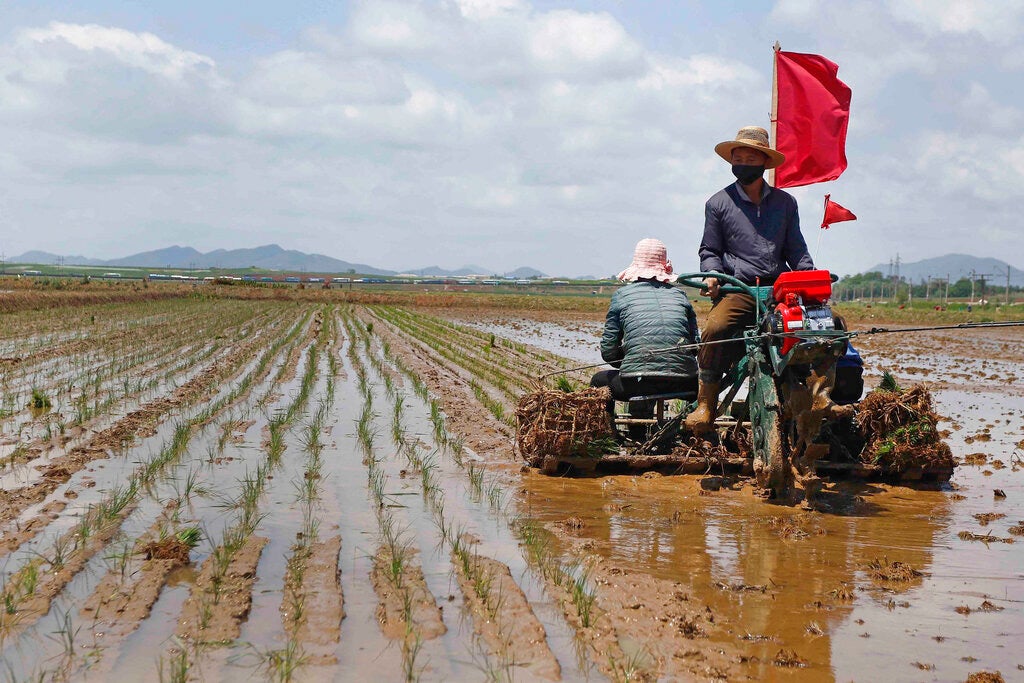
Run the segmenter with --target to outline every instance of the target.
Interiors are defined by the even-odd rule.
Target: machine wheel
[[[792,487],[792,473],[787,461],[785,444],[778,414],[772,413],[762,413],[761,419],[752,423],[754,450],[755,448],[754,466],[755,478],[759,487],[771,490],[772,498],[783,498]]]
[[[773,378],[763,374],[756,374],[751,378],[749,403],[754,457],[753,463],[756,482],[759,487],[770,490],[772,498],[785,498],[792,489],[792,474],[788,459],[788,450],[782,430],[782,422],[778,391]]]

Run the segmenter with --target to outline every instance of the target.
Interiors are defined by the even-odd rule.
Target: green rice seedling
[[[416,665],[416,661],[423,645],[423,640],[419,633],[415,632],[413,628],[411,619],[406,619],[406,634],[403,640],[402,649],[403,675],[406,682],[409,683],[420,680],[423,668]]]
[[[127,569],[134,552],[130,544],[126,543],[121,545],[118,549],[112,551],[105,555],[104,559],[111,564],[111,568],[119,573],[120,578],[123,583],[127,574]]]
[[[32,595],[35,591],[38,584],[39,574],[39,561],[29,561],[18,573],[18,588],[19,598],[24,598]]]
[[[651,658],[645,646],[637,649],[623,660],[619,661],[610,655],[608,659],[612,680],[618,683],[629,683],[633,681],[646,680],[645,669]]]
[[[173,647],[170,653],[158,659],[158,676],[160,683],[187,683],[191,667],[191,663],[187,645],[175,636],[173,642]]]
[[[192,549],[197,546],[203,537],[202,530],[198,527],[188,527],[178,531],[176,535],[177,539]]]
[[[568,393],[574,392],[574,386],[570,379],[564,375],[558,375],[555,379],[555,385],[558,390]]]
[[[193,496],[198,496],[202,497],[208,495],[208,489],[197,482],[201,471],[195,468],[190,468],[185,477],[183,484],[179,488],[179,482],[175,479],[172,485],[179,501],[183,503],[190,503]]]
[[[431,399],[429,404],[430,408],[430,419],[433,427],[433,431],[435,439],[439,444],[444,444],[446,434],[445,430],[444,417],[441,411],[440,406],[437,400]]]
[[[463,466],[463,457],[465,450],[465,442],[463,436],[458,436],[456,437],[449,437],[447,441],[450,451],[457,464],[461,467]]]
[[[315,420],[308,424],[306,429],[302,438],[302,448],[308,452],[318,452],[324,447],[320,437],[320,424]]]
[[[482,495],[483,479],[484,471],[473,461],[471,461],[467,469],[467,473],[469,480],[472,494],[475,499],[479,499]]]
[[[300,644],[293,638],[289,638],[284,647],[276,650],[270,650],[262,654],[261,658],[264,666],[268,671],[272,680],[284,683],[296,680],[296,673],[308,661],[308,657],[303,653]]]
[[[577,611],[581,623],[584,627],[588,627],[592,626],[593,608],[596,598],[596,592],[588,586],[589,578],[589,570],[582,566],[571,579],[571,587],[572,599]]]
[[[369,481],[374,500],[378,503],[378,507],[382,507],[386,482],[386,476],[379,469],[375,468],[369,473]]]
[[[421,484],[424,497],[427,498],[431,497],[436,488],[436,480],[437,464],[434,456],[430,456],[421,459],[419,463],[421,476]]]
[[[63,660],[67,664],[73,661],[76,652],[75,645],[76,639],[82,626],[75,627],[73,621],[70,610],[63,612],[59,619],[59,628],[52,633],[49,637],[59,643],[63,648]]]
[[[33,408],[38,410],[52,407],[52,402],[48,395],[40,388],[36,387],[32,387],[31,393],[30,406]]]
[[[504,510],[507,501],[506,492],[498,481],[492,481],[487,488],[487,499],[492,510],[499,513]]]

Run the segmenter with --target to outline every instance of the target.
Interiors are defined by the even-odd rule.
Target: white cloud
[[[1021,125],[1024,121],[1024,111],[1015,107],[1002,104],[995,99],[987,88],[980,83],[971,82],[965,96],[959,100],[959,110],[964,120],[974,127],[980,127],[985,130],[1012,133],[1021,131]]]
[[[92,24],[80,25],[57,22],[52,22],[46,28],[24,30],[16,40],[23,45],[27,43],[63,43],[83,53],[104,53],[131,67],[136,68],[171,79],[179,79],[196,72],[212,73],[215,65],[213,60],[208,57],[174,47],[151,33],[137,33],[114,27],[105,27]]]
[[[361,0],[339,30],[311,29],[300,44],[219,67],[211,57],[175,45],[161,37],[124,28],[62,23],[16,29],[0,47],[0,123],[6,134],[0,157],[0,204],[4,209],[6,254],[37,248],[115,255],[186,241],[203,250],[272,242],[394,268],[476,262],[501,269],[528,264],[561,274],[606,273],[622,267],[640,233],[664,238],[680,271],[695,267],[705,199],[731,179],[711,148],[742,125],[765,121],[769,94],[764,68],[754,68],[733,48],[691,50],[685,38],[673,53],[650,49],[625,19],[567,8],[543,11],[520,0]],[[1000,253],[1024,263],[1022,248],[995,241],[993,225],[1009,225],[1024,186],[1023,95],[1001,85],[1002,74],[988,68],[1022,47],[988,28],[950,29],[913,17],[911,5],[782,0],[767,23],[791,49],[826,52],[855,93],[848,151],[852,167],[838,182],[797,191],[810,241],[825,190],[861,216],[854,228],[829,232],[834,267],[845,272],[871,264],[912,238],[922,250]],[[972,50],[948,50],[951,41]],[[963,26],[985,23],[972,15]]]
[[[1017,0],[888,0],[887,5],[894,18],[916,25],[923,31],[933,34],[966,34],[975,33],[985,39],[1001,43],[1008,42],[1019,37],[1024,24],[1024,4]]]
[[[484,21],[505,18],[513,14],[520,14],[528,12],[529,6],[521,0],[455,0],[456,5],[463,16],[474,21]]]
[[[615,19],[606,14],[587,14],[569,10],[557,10],[537,16],[532,22],[527,43],[528,54],[534,64],[546,74],[563,77],[607,79],[640,75],[644,67],[641,48]]]

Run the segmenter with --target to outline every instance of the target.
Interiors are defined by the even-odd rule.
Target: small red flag
[[[856,220],[857,216],[844,207],[830,200],[830,194],[825,194],[825,201],[824,215],[821,227],[823,229],[828,229],[832,223]]]
[[[837,179],[847,167],[845,148],[851,97],[851,89],[837,78],[838,65],[819,55],[776,51],[776,149],[786,155],[786,162],[776,170],[775,183],[778,188],[800,186]]]

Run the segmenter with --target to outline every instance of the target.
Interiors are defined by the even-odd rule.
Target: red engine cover
[[[781,332],[790,333],[802,330],[804,326],[803,313],[804,309],[798,303],[796,293],[790,292],[785,296],[785,301],[778,304],[776,310],[781,326]],[[794,336],[783,338],[781,345],[781,353],[784,355],[799,342],[799,338]]]
[[[773,286],[773,297],[776,302],[784,302],[786,293],[794,293],[801,297],[803,304],[823,304],[831,297],[831,273],[826,270],[810,270],[808,271],[787,271],[779,275]]]

